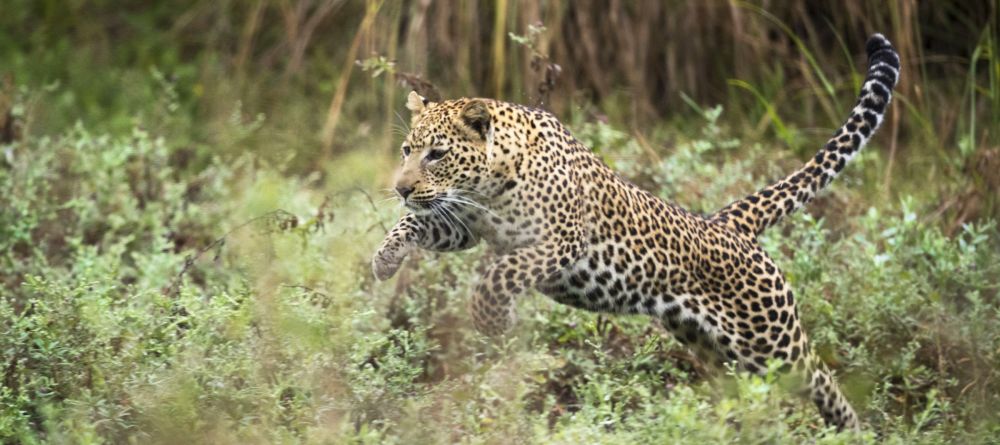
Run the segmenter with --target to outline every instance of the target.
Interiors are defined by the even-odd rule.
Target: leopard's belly
[[[676,297],[686,289],[672,289],[671,282],[677,287],[675,266],[666,261],[667,257],[654,255],[657,249],[627,249],[622,246],[608,243],[591,243],[586,249],[583,255],[575,262],[539,283],[538,290],[560,303],[591,311],[630,314],[662,315],[680,309],[681,301]]]

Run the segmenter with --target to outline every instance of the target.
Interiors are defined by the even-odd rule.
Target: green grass
[[[522,321],[506,343],[495,344],[475,334],[464,309],[483,251],[446,255],[423,253],[410,260],[393,283],[375,284],[368,269],[369,255],[399,211],[376,192],[394,160],[362,153],[341,157],[315,176],[289,176],[255,156],[192,155],[165,136],[141,131],[101,136],[78,126],[53,136],[29,136],[6,147],[9,159],[0,172],[1,217],[4,284],[0,310],[0,350],[4,359],[0,407],[0,436],[11,442],[416,443],[593,443],[654,442],[678,443],[781,442],[987,443],[1000,432],[997,414],[1000,349],[997,229],[991,222],[972,223],[950,238],[923,217],[929,204],[915,199],[859,207],[834,203],[859,199],[857,184],[881,163],[873,153],[861,159],[811,213],[803,213],[764,238],[799,293],[803,317],[818,351],[836,368],[849,396],[871,428],[859,439],[825,430],[812,406],[781,390],[780,379],[737,376],[709,382],[682,347],[643,317],[602,317],[561,307],[537,295],[521,302]],[[701,110],[709,120],[689,128],[670,152],[648,152],[629,135],[603,124],[574,122],[575,132],[615,167],[643,185],[701,211],[712,210],[764,181],[754,172],[776,159],[782,165],[796,162],[758,144],[749,149],[716,123],[722,109]],[[259,130],[234,121],[227,133],[253,139]],[[765,176],[784,170],[768,166]]]

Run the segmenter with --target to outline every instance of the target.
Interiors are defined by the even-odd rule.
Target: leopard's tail
[[[800,169],[783,179],[757,192],[730,204],[712,216],[712,220],[724,223],[737,230],[758,235],[787,215],[802,207],[813,199],[821,189],[825,188],[844,167],[862,148],[880,125],[891,99],[892,90],[898,79],[900,66],[898,54],[889,41],[880,34],[875,34],[867,41],[868,71],[856,104],[847,120],[820,151]]]

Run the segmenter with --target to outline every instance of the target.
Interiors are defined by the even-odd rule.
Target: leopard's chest
[[[500,210],[486,214],[481,214],[475,226],[481,237],[492,247],[499,252],[507,252],[519,247],[532,245],[545,242],[544,225],[540,218],[536,216],[535,211],[528,209],[514,209],[512,210]]]

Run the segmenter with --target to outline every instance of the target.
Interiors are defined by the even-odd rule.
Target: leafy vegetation
[[[0,39],[0,75],[12,75],[0,90],[0,443],[899,443],[994,443],[1000,435],[1000,235],[997,225],[1000,95],[997,8],[971,11],[958,2],[934,5],[952,19],[950,31],[920,8],[849,3],[825,25],[795,2],[766,11],[744,3],[730,3],[752,52],[738,56],[711,34],[723,20],[717,6],[679,6],[668,24],[624,6],[619,16],[630,28],[700,36],[695,48],[711,76],[680,77],[683,95],[656,89],[658,75],[619,63],[602,81],[588,64],[602,59],[572,52],[574,30],[587,23],[611,46],[628,37],[594,21],[598,8],[551,1],[543,11],[501,1],[488,6],[463,3],[446,14],[438,4],[379,2],[170,2],[147,8],[144,2],[47,2],[12,0],[0,20],[0,30],[24,39]],[[512,337],[497,343],[476,335],[465,307],[487,248],[447,255],[420,252],[388,283],[375,283],[369,269],[370,254],[401,209],[383,192],[395,166],[404,89],[392,81],[417,82],[422,73],[450,96],[478,93],[527,102],[543,99],[606,162],[643,187],[698,212],[710,212],[800,164],[827,134],[809,127],[835,125],[857,81],[850,66],[866,33],[847,34],[854,24],[848,15],[866,13],[911,56],[907,83],[885,129],[824,196],[764,239],[797,291],[807,332],[869,427],[860,437],[826,430],[811,404],[784,390],[780,374],[712,376],[663,330],[644,317],[607,317],[565,308],[537,295],[519,302],[521,321]],[[496,63],[450,63],[485,54]],[[644,101],[658,98],[677,106],[668,111]],[[473,30],[484,16],[497,32]],[[817,43],[832,34],[844,48]],[[675,60],[671,73],[696,69]],[[934,44],[920,35],[953,35]],[[445,44],[468,42],[467,54]],[[457,25],[435,27],[450,16]]]

